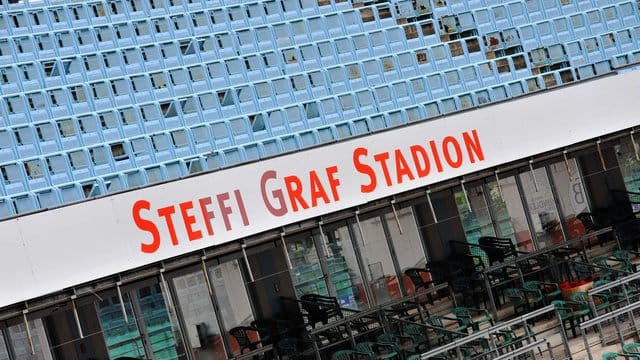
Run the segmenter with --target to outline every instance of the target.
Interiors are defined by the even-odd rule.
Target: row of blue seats
[[[520,55],[515,57],[499,59],[444,72],[421,71],[415,67],[416,56],[412,57],[414,64],[409,67],[393,64],[401,67],[403,76],[392,79],[387,76],[383,77],[376,83],[370,73],[364,80],[362,76],[370,71],[356,64],[328,69],[328,80],[331,86],[325,85],[326,78],[316,77],[314,83],[306,82],[311,78],[301,77],[286,79],[279,86],[277,82],[262,82],[253,87],[247,86],[220,91],[216,94],[212,93],[203,93],[196,97],[181,98],[170,103],[168,108],[163,110],[161,103],[141,104],[141,111],[130,107],[119,108],[120,111],[103,113],[118,117],[115,123],[131,124],[121,131],[101,131],[114,133],[115,138],[128,137],[165,129],[173,129],[198,123],[207,118],[222,118],[263,111],[272,111],[291,103],[317,104],[316,111],[327,122],[341,121],[352,116],[360,116],[362,111],[371,107],[372,100],[366,104],[360,102],[358,112],[343,110],[340,116],[325,109],[325,104],[341,99],[366,96],[370,99],[376,98],[377,104],[387,104],[378,95],[380,90],[375,87],[383,83],[397,81],[391,85],[396,98],[390,106],[394,106],[398,103],[424,101],[525,77],[529,75],[532,66],[525,57]],[[591,60],[578,62],[574,53],[568,59],[562,46],[558,44],[558,53],[548,52],[549,59],[558,58],[575,61],[577,65],[602,60],[584,52],[584,58]],[[404,101],[397,86],[410,87],[411,97]],[[41,104],[42,115],[40,120],[45,120],[54,107]],[[63,141],[63,148],[82,146],[67,139]],[[17,103],[12,105],[17,114],[24,116],[26,108],[17,108]],[[61,114],[68,118],[68,108],[62,105]],[[251,135],[252,129],[248,126],[240,132]],[[92,136],[93,142],[107,139],[100,136]],[[40,96],[39,101],[46,101],[47,96]],[[285,100],[279,105],[279,95]],[[84,132],[89,128],[85,120]],[[326,92],[329,87],[335,95]],[[301,117],[309,117],[309,111]],[[312,91],[313,86],[321,91]],[[155,122],[164,124],[151,126]],[[17,102],[22,100],[18,97],[14,97]],[[418,73],[432,73],[425,76]],[[302,126],[312,127],[309,123]],[[589,49],[585,46],[578,49]],[[292,92],[291,86],[296,87]],[[307,102],[316,99],[311,103]]]
[[[177,133],[182,133],[182,156],[229,147],[325,125],[344,122],[349,119],[404,107],[435,99],[426,95],[427,89],[439,86],[449,89],[438,97],[441,102],[448,95],[460,94],[466,91],[492,87],[498,83],[478,83],[483,70],[470,66],[455,72],[447,72],[434,77],[419,77],[374,88],[372,92],[363,91],[324,98],[287,108],[272,110],[246,117],[189,125],[184,122],[184,115],[176,114],[174,124],[163,124],[177,131],[162,131],[158,120],[136,118],[136,111],[120,112],[108,112],[82,118],[76,122],[69,118],[64,125],[60,122],[55,125],[47,122],[25,127],[14,128],[15,141],[6,130],[0,133],[0,142],[2,162],[9,162],[18,157],[22,158],[63,149],[71,150],[129,138],[132,143],[142,140],[145,151],[136,150],[134,145],[124,145],[124,153],[130,154],[160,152],[164,158],[146,158],[150,162],[166,160],[181,156],[171,149],[154,145],[152,151],[149,141],[163,136],[168,144],[167,137],[175,137]],[[613,64],[607,60],[579,67],[578,77],[584,78],[609,72],[614,67],[619,67],[634,62],[637,54],[633,52],[633,57],[625,56],[617,58]],[[490,97],[481,97],[474,103],[481,104],[492,101]],[[567,81],[566,77],[551,83],[560,84]],[[59,139],[55,129],[59,129],[65,136]],[[158,123],[155,133],[150,133],[153,129],[150,124]],[[568,78],[572,81],[577,77],[572,73]],[[99,117],[103,127],[97,125]],[[185,130],[180,128],[187,125],[191,126]],[[132,118],[120,118],[126,114]],[[477,86],[471,86],[475,80]],[[570,73],[572,69],[563,70]],[[105,124],[112,124],[105,128]]]
[[[303,47],[299,49],[294,48],[284,49],[290,53],[289,59],[295,58],[297,63],[297,59],[308,57],[312,59],[304,62],[306,66],[312,69],[321,66],[326,66],[335,61],[336,63],[362,56],[372,56],[376,53],[395,52],[421,44],[415,44],[410,40],[403,40],[399,29],[395,28],[396,32],[387,31],[386,35],[382,32],[373,32],[367,35],[360,35],[353,38],[340,38],[330,42],[317,44],[317,50],[311,46]],[[59,85],[70,82],[86,82],[86,76],[81,76],[83,63],[86,68],[91,66],[100,68],[102,64],[90,65],[98,60],[97,55],[92,55],[93,60],[86,58],[74,57],[62,59],[58,62],[51,62],[40,64],[26,64],[20,65],[25,75],[31,71],[30,81],[36,81],[37,88]],[[553,29],[548,21],[537,24],[538,32],[530,25],[525,26],[514,30],[515,35],[522,38],[522,43],[527,48],[534,48],[572,38],[571,32],[567,26],[566,18],[554,19]],[[103,53],[104,61],[120,72],[123,67],[133,72],[149,71],[153,68],[154,62],[147,62],[144,68],[140,63],[145,63],[144,58],[150,58],[140,49],[134,48],[123,54],[113,53]],[[257,69],[253,71],[246,71],[250,69],[240,69],[235,74],[242,76],[244,81],[249,81],[252,73],[258,78],[269,76],[264,70],[263,62],[256,55],[254,63]],[[25,90],[13,83],[21,77],[15,76],[11,78],[12,67],[1,69],[10,74],[4,78],[11,81],[0,81],[2,92],[7,94]],[[287,63],[286,59],[275,57],[279,64],[271,64],[274,76],[279,68],[289,69],[293,71],[299,71],[303,69]],[[194,44],[191,42],[184,45],[187,50],[190,46],[195,57],[193,63],[207,61]],[[48,73],[45,69],[40,70],[36,68],[51,63],[56,64],[58,71],[49,71],[46,80],[37,81],[38,77],[42,77],[42,73]],[[156,69],[166,68],[168,64],[155,61]],[[102,71],[93,70],[97,78],[104,78],[106,74]],[[328,53],[330,57],[322,57],[320,61],[317,59],[318,51]],[[380,45],[374,46],[373,40],[377,37],[381,37]],[[227,79],[226,83],[237,83],[237,79]],[[593,23],[587,29],[598,29]],[[151,58],[158,59],[159,54],[152,54]],[[308,48],[310,53],[306,55],[303,51]],[[174,48],[171,53],[175,54],[178,50]],[[240,63],[239,59],[229,60]],[[159,49],[166,53],[169,49]],[[565,24],[559,21],[565,19]],[[246,72],[247,76],[240,75]],[[581,19],[581,24],[586,25]],[[245,62],[250,60],[245,57]],[[545,25],[543,33],[542,25]],[[179,52],[176,58],[180,58]],[[575,33],[573,37],[579,33]]]
[[[238,32],[236,41],[230,37],[225,40],[226,34],[216,34],[217,41],[227,48],[231,55],[235,53],[231,50],[249,53],[257,52],[265,48],[278,47],[282,45],[293,45],[292,40],[299,45],[318,40],[357,33],[367,29],[362,29],[362,21],[358,21],[358,14],[353,11],[340,15],[331,13],[331,19],[318,17],[308,19],[306,25],[301,19],[288,23],[275,24],[273,28],[265,26],[247,29]],[[607,29],[612,30],[621,26],[620,19],[624,19],[626,27],[638,23],[638,14],[635,10],[632,1],[600,10],[593,10],[584,14],[575,14],[570,17],[571,23],[576,28],[576,32],[588,31],[592,34],[597,33],[599,29]],[[94,52],[98,50],[107,50],[111,47],[103,41],[97,49],[89,29],[78,29],[75,36],[70,33],[57,34],[58,40],[58,45],[68,43],[74,54],[85,52]],[[134,31],[129,28],[129,24],[115,24],[113,28],[107,28],[111,34],[103,34],[99,37],[113,40],[119,37],[115,33],[125,32],[116,47],[124,47],[137,44],[133,41],[152,43],[181,38],[167,32],[165,37],[160,38],[156,35],[140,35],[132,36]],[[31,41],[29,37],[22,37],[20,46],[25,54],[36,49],[45,48],[37,53],[40,58],[60,57],[65,46],[53,46],[52,37],[46,34],[41,36],[35,36]],[[477,14],[473,16],[469,13],[467,17],[460,13],[456,18],[460,27],[473,26],[482,21],[482,17]],[[76,38],[86,38],[82,46],[73,43]],[[6,56],[10,53],[10,44],[5,38]],[[389,17],[390,21],[386,26],[395,26],[394,20]],[[207,38],[194,39],[203,45]],[[217,57],[224,56],[224,49],[220,48],[216,50],[221,53]],[[187,31],[183,36],[195,36]],[[549,21],[536,24],[538,28]],[[14,53],[21,52],[15,45]],[[372,29],[381,29],[380,23]],[[204,28],[205,33],[211,33],[210,29]],[[564,32],[571,27],[565,26]],[[560,19],[553,19],[556,24]],[[83,31],[89,35],[81,35]],[[545,27],[551,29],[550,24]],[[552,32],[546,30],[544,34]],[[283,28],[278,30],[277,25]],[[2,47],[0,43],[0,54]],[[83,52],[82,47],[86,48]]]
[[[176,178],[192,173],[219,168],[320,144],[408,123],[515,97],[532,92],[574,81],[576,74],[570,69],[561,73],[556,71],[504,85],[499,85],[491,88],[389,112],[310,131],[306,131],[276,139],[270,139],[223,150],[214,151],[205,155],[178,160],[169,161],[163,164],[128,170],[123,169],[116,173],[58,185],[52,188],[45,188],[15,195],[0,197],[0,218],[66,203],[77,201],[111,192]],[[640,49],[626,55],[636,63],[640,63]]]
[[[524,0],[520,1],[510,1],[506,6],[516,8],[523,7],[529,11],[534,12],[538,9],[554,14],[559,11],[566,14],[579,11],[583,11],[595,8],[617,3],[617,0]],[[433,0],[437,7],[434,7],[434,13],[438,15],[443,14],[455,14],[473,10],[504,5],[505,1],[499,0],[441,0],[443,1]],[[522,11],[514,13],[518,16]]]
[[[442,76],[445,72],[436,73],[434,66],[438,62],[426,60],[433,54],[427,52],[393,57],[367,63],[352,63],[345,66],[337,66],[303,76],[289,77],[233,88],[221,89],[216,92],[206,91],[196,93],[196,97],[181,97],[168,103],[144,98],[144,88],[133,91],[128,82],[123,82],[121,92],[118,96],[111,91],[118,87],[116,83],[92,83],[87,87],[77,86],[70,89],[59,89],[6,97],[3,106],[8,121],[5,125],[14,125],[68,117],[71,110],[78,116],[88,112],[109,110],[113,108],[120,110],[129,108],[135,103],[146,108],[142,123],[154,118],[153,113],[166,117],[205,111],[217,113],[216,118],[235,116],[276,108],[312,99],[371,88],[387,82],[400,81],[408,77]],[[478,63],[476,72],[482,74],[484,84],[491,84],[517,76],[521,77],[530,73],[525,58],[520,55],[518,64],[514,64],[513,59],[491,60]],[[435,98],[446,94],[447,90],[439,86],[425,86],[426,91],[425,96]],[[183,85],[184,89],[182,95],[191,93],[194,87]],[[483,86],[479,83],[473,85],[473,79],[469,78],[470,86]],[[76,100],[81,92],[84,103]],[[166,98],[177,93],[166,91]],[[76,92],[72,97],[68,92],[72,90]],[[152,107],[146,107],[152,100]],[[160,90],[152,90],[160,94]]]
[[[215,1],[150,0],[146,1],[139,0],[119,1],[92,1],[85,3],[47,4],[43,2],[5,10],[13,26],[9,31],[14,34],[21,33],[31,33],[44,30],[48,26],[49,31],[67,27],[79,27],[97,25],[115,22],[145,19],[151,17],[200,12],[204,10],[211,10],[217,22],[225,23],[231,28],[235,28],[280,21],[293,18],[338,11],[351,8],[351,4],[347,2],[331,3],[327,2],[322,5],[313,0],[285,1],[272,0],[262,1],[227,1],[223,2]]]
[[[503,85],[499,85],[473,92],[416,105],[415,100],[407,102],[402,110],[394,109],[378,114],[372,114],[367,117],[320,127],[314,131],[304,130],[298,132],[300,143],[298,148],[335,140],[357,134],[361,132],[356,125],[352,125],[354,131],[340,133],[338,129],[343,129],[345,124],[368,124],[363,129],[371,131],[416,121],[478,106],[550,87],[558,86],[576,80],[576,75],[570,68],[561,72],[554,72]],[[158,142],[149,137],[142,137],[134,140],[120,142],[121,147],[114,152],[114,144],[84,150],[74,151],[75,157],[69,156],[69,164],[73,164],[67,175],[71,175],[73,171],[85,169],[90,164],[88,158],[92,158],[93,169],[83,171],[84,176],[106,174],[118,169],[122,170],[149,165],[163,161],[170,161],[181,155],[175,153],[167,155],[165,159],[153,158],[150,147],[159,148]],[[191,138],[182,140],[184,145],[189,146],[196,142],[196,136],[200,139],[199,144],[211,144],[213,134],[196,135],[194,126]],[[46,166],[50,169],[56,169],[50,157],[45,159],[37,158],[25,161],[33,161],[38,164],[34,168],[42,169]],[[15,167],[10,183],[20,180],[19,165],[11,163],[3,167]],[[230,144],[227,148],[218,151],[237,154],[233,148],[239,149],[238,144]],[[602,73],[611,71],[611,63],[607,66],[594,65]],[[406,114],[401,121],[393,120],[393,114]],[[198,148],[198,153],[217,151],[207,148]],[[181,157],[193,156],[193,151],[185,151]],[[242,161],[253,160],[245,156],[235,157]],[[164,135],[166,144],[171,133],[155,135]],[[209,131],[205,126],[199,126],[198,130]],[[58,175],[65,172],[63,167],[57,170]],[[142,145],[133,145],[134,141],[143,141]],[[241,143],[241,147],[251,146],[251,143]],[[44,181],[39,181],[40,186],[45,186]],[[164,145],[163,151],[172,145]],[[102,149],[102,153],[98,156],[98,149]],[[79,154],[85,154],[82,161]],[[139,146],[146,150],[135,149]],[[290,136],[283,135],[282,140]],[[291,128],[283,133],[290,133]],[[112,158],[108,153],[110,147]],[[3,174],[9,173],[5,168]],[[214,134],[220,132],[215,129]],[[266,139],[262,142],[271,142]],[[210,124],[213,126],[221,124]]]

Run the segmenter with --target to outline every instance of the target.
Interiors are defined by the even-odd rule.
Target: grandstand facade
[[[313,294],[334,296],[344,307],[363,310],[412,293],[403,271],[451,255],[451,240],[476,244],[480,236],[508,237],[522,251],[539,250],[586,234],[578,214],[625,204],[633,212],[640,183],[640,165],[637,105],[640,83],[640,3],[635,0],[400,0],[388,1],[278,0],[256,1],[186,0],[14,1],[0,3],[0,229],[6,244],[0,256],[0,359],[115,359],[125,356],[159,359],[231,358],[242,354],[242,345],[229,331],[259,320],[278,318],[285,309],[278,299]]]

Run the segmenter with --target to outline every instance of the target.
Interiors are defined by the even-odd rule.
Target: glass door
[[[535,249],[518,187],[514,176],[508,176],[497,181],[493,180],[486,185],[487,189],[488,197],[487,197],[495,224],[495,230],[498,237],[510,238],[514,240],[518,249],[521,251],[529,252]]]
[[[359,223],[353,224],[353,231],[356,235],[357,242],[359,246],[370,288],[376,304],[381,304],[390,300],[400,298],[402,295],[388,243],[386,233],[383,226],[383,216],[375,216],[370,218],[361,220]]]
[[[589,208],[585,190],[578,168],[577,163],[575,159],[567,159],[567,161],[558,162],[550,165],[549,168],[553,181],[560,206],[564,222],[569,238],[576,238],[586,233],[585,227],[577,217],[578,214],[589,212]]]
[[[356,254],[348,227],[345,223],[337,226],[326,227],[321,241],[323,241],[326,254],[327,267],[335,295],[342,306],[355,309],[362,309],[368,306],[367,298]]]
[[[7,329],[7,334],[12,345],[14,358],[19,359],[50,360],[54,359],[49,349],[49,343],[47,337],[45,328],[41,318],[28,320],[29,331],[27,331],[25,324],[21,321]]]
[[[478,239],[483,236],[496,236],[490,211],[484,193],[483,185],[479,183],[474,185],[468,186],[454,193],[456,203],[467,241],[471,244],[478,244]]]
[[[171,282],[175,291],[178,307],[185,325],[185,335],[196,359],[224,359],[226,355],[222,333],[217,320],[218,317],[215,311],[210,292],[210,285],[207,284],[207,279],[202,269],[194,270],[193,271],[173,277]]]
[[[98,317],[102,325],[103,333],[110,360],[126,356],[143,359],[187,359],[174,310],[167,306],[166,295],[158,282],[153,284],[132,288],[127,291],[122,291],[122,305],[116,293],[97,302]]]
[[[536,234],[538,248],[542,248],[565,241],[563,228],[560,222],[560,218],[546,168],[541,167],[530,171],[525,171],[519,175],[525,199],[530,216],[532,227]]]

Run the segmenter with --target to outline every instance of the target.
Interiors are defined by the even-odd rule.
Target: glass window
[[[347,308],[360,309],[367,307],[368,303],[364,288],[364,283],[362,278],[348,226],[344,225],[330,230],[325,229],[325,233],[322,240],[324,243],[327,259],[327,267],[335,295],[342,306]]]
[[[397,209],[397,220],[393,212],[385,214],[384,218],[388,226],[389,233],[396,255],[398,264],[402,273],[408,268],[420,268],[424,267],[427,261],[421,238],[418,232],[418,227],[411,207]],[[405,284],[410,283],[409,278],[402,280]]]
[[[488,194],[487,198],[491,210],[494,223],[494,228],[498,236],[514,240],[519,250],[529,252],[534,250],[532,239],[520,195],[517,186],[515,177],[512,176],[499,180],[499,183],[494,179],[487,184]]]
[[[220,330],[212,303],[205,277],[203,271],[198,271],[177,277],[172,280],[175,289],[177,302],[184,321],[187,341],[191,348],[197,359],[221,359],[225,358],[225,353]]]
[[[0,360],[10,360],[9,357],[8,350],[5,341],[4,337],[3,332],[4,331],[0,330]]]
[[[28,321],[29,331],[31,338],[29,339],[24,322],[15,325],[8,328],[8,333],[13,349],[14,354],[16,359],[23,359],[46,360],[52,359],[52,356],[49,350],[49,345],[43,323],[41,319],[36,319]],[[35,354],[36,355],[32,355],[32,349]]]
[[[356,235],[357,242],[360,247],[361,254],[364,265],[369,287],[377,305],[393,299],[399,298],[402,296],[395,271],[383,225],[383,219],[379,216],[361,220],[359,225],[354,223],[353,230]]]
[[[634,139],[633,143],[630,138],[624,139],[620,144],[616,146],[616,155],[624,181],[625,187],[627,191],[636,192],[640,191],[640,139],[637,135],[633,135]],[[634,210],[636,213],[640,209],[636,208]]]
[[[329,295],[328,289],[325,282],[314,240],[310,233],[305,236],[287,238],[286,244],[287,248],[287,252],[291,263],[291,275],[297,298],[305,294],[310,294]]]
[[[578,168],[576,160],[572,158],[565,162],[563,161],[552,164],[549,167],[560,205],[562,213],[568,233],[569,238],[575,238],[585,234],[586,231],[583,225],[576,217],[579,213],[590,212],[587,200],[584,186]]]
[[[229,330],[239,326],[249,326],[254,319],[246,288],[245,283],[240,270],[240,266],[237,260],[234,260],[209,268],[209,278],[213,285],[214,296],[219,307],[224,326],[227,331],[227,338],[231,347],[230,352],[235,355],[240,355],[240,349],[236,340],[229,334]]]
[[[548,176],[545,168],[536,168],[533,172],[527,171],[519,175],[528,209],[533,230],[536,234],[537,244],[539,248],[543,248],[564,241],[564,237],[557,208],[556,209],[555,202]]]
[[[493,226],[492,220],[488,205],[484,194],[484,190],[482,184],[466,186],[464,190],[461,188],[454,193],[455,200],[462,225],[464,229],[467,241],[472,244],[478,244],[478,239],[483,236],[496,236]],[[480,252],[473,255],[482,255],[480,250],[472,246],[472,250],[477,250]]]

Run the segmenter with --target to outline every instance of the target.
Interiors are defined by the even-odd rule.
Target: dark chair
[[[619,243],[622,248],[631,249],[638,252],[640,245],[640,219],[632,218],[615,224],[613,226],[615,235]]]
[[[571,329],[574,337],[576,337],[576,325],[589,318],[591,314],[590,308],[585,308],[583,304],[573,302],[569,302],[561,300],[555,300],[551,302],[560,316],[560,317],[566,332],[566,323],[569,323]]]
[[[488,322],[491,326],[495,325],[493,319],[489,313],[486,309],[478,309],[463,307],[455,307],[452,311],[456,318],[460,320],[461,324],[464,326],[471,327],[475,331],[479,331],[480,325]]]
[[[409,335],[401,335],[388,333],[384,333],[379,335],[376,339],[377,343],[387,344],[391,344],[396,345],[397,349],[401,351],[402,357],[406,359],[409,355],[419,354],[423,352],[427,349],[422,343],[416,342],[415,338]]]
[[[313,329],[318,322],[324,325],[328,324],[329,320],[334,318],[339,319],[344,318],[342,310],[336,298],[315,294],[305,294],[300,297],[301,305],[302,307],[307,313],[309,324]]]
[[[249,333],[254,332],[259,336],[259,329],[251,326],[240,326],[229,329],[229,333],[235,338],[238,343],[240,347],[240,354],[244,353],[245,350],[250,351],[255,350],[259,347],[257,346],[262,344],[262,340],[254,341],[251,340]],[[267,339],[262,339],[263,340]]]
[[[360,360],[364,359],[375,360],[375,358],[372,359],[369,353],[365,353],[354,350],[346,349],[348,350],[339,350],[331,354],[331,360]]]
[[[518,252],[515,246],[509,238],[502,238],[490,236],[483,236],[478,239],[478,243],[485,252],[489,260],[489,265],[503,262],[507,259],[518,257]]]
[[[365,341],[360,343],[356,344],[356,350],[362,353],[367,353],[374,357],[372,359],[383,360],[392,359],[397,360],[401,360],[401,352],[394,344]]]
[[[423,291],[433,286],[433,281],[426,281],[424,277],[431,277],[430,273],[427,269],[417,268],[409,268],[404,271],[406,276],[410,279],[414,287],[415,292]],[[430,293],[427,297],[429,304],[433,305],[434,301],[433,297]]]
[[[537,290],[541,292],[544,297],[544,304],[550,304],[554,300],[560,300],[562,296],[562,293],[558,286],[558,284],[550,282],[534,281],[524,281],[523,288],[533,291]]]

